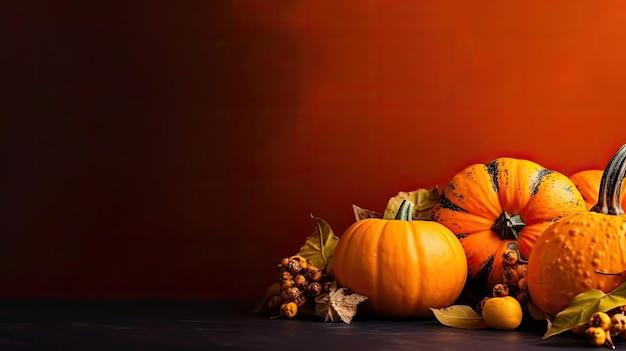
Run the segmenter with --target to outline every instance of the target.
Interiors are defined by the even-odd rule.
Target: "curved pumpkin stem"
[[[626,175],[626,143],[617,152],[610,161],[606,167],[602,177],[599,190],[598,203],[591,208],[590,211],[612,215],[620,215],[625,214],[620,202],[621,188],[622,181]]]
[[[406,200],[403,200],[396,214],[395,219],[396,220],[398,220],[411,221],[414,209],[414,205],[411,201],[404,199]]]

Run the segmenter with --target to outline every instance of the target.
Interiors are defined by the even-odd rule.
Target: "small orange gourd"
[[[432,218],[450,229],[459,239],[464,247],[468,262],[468,291],[479,295],[491,292],[494,286],[503,281],[505,249],[513,248],[519,250],[519,259],[524,261],[528,259],[536,240],[548,226],[562,217],[573,212],[586,210],[582,197],[572,182],[565,175],[545,168],[533,162],[527,160],[503,157],[486,164],[474,164],[455,175],[444,188],[438,201],[432,209]]]
[[[577,172],[570,176],[570,178],[582,195],[588,210],[590,209],[597,203],[600,184],[602,178],[603,170],[597,170],[585,170]],[[624,195],[625,193],[626,183],[622,183],[621,196],[620,200],[622,207],[626,207],[626,199]]]
[[[341,237],[335,249],[333,261],[333,274],[339,285],[369,298],[363,303],[367,311],[376,315],[391,317],[423,317],[432,316],[431,308],[442,308],[452,305],[460,295],[466,279],[467,267],[466,259],[462,246],[453,233],[444,226],[433,221],[411,220],[413,205],[410,201],[404,200],[394,220],[370,218],[357,221],[348,228]]]
[[[626,145],[623,145],[607,165],[601,179],[597,204],[588,211],[571,214],[551,226],[539,237],[529,258],[527,277],[527,285],[533,304],[546,314],[554,315],[566,308],[576,295],[590,289],[598,289],[608,293],[625,281],[626,276],[620,273],[626,270],[626,217],[620,203],[621,184],[626,174]]]

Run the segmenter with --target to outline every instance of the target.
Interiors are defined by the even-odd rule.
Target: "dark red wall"
[[[284,256],[295,253],[313,228],[309,213],[325,218],[339,235],[352,222],[352,203],[382,212],[388,198],[400,191],[443,184],[465,166],[503,156],[524,157],[567,174],[586,168],[602,168],[625,139],[624,128],[626,65],[626,3],[619,1],[527,1],[523,2],[413,1],[119,1],[22,1],[14,4],[5,23],[3,106],[1,129],[3,174],[0,256],[0,297],[122,297],[231,298],[261,296],[274,277],[274,265]]]

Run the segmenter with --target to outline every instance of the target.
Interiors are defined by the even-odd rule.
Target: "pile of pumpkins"
[[[593,288],[609,292],[626,280],[626,274],[597,274],[597,272],[626,272],[626,217],[622,208],[621,185],[626,172],[626,144],[612,158],[604,171],[596,170],[583,171],[569,177],[527,160],[503,157],[489,163],[471,165],[454,176],[443,189],[429,220],[411,220],[412,208],[410,202],[402,205],[395,220],[373,218],[358,220],[343,233],[334,253],[332,274],[340,285],[368,297],[367,306],[369,312],[387,317],[424,317],[432,315],[430,308],[441,308],[453,305],[470,286],[487,295],[501,279],[503,267],[503,251],[513,243],[519,249],[520,259],[527,262],[526,283],[532,303],[548,316],[553,316],[567,307],[575,295]]]

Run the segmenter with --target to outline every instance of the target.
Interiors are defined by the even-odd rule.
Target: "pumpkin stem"
[[[414,209],[414,205],[411,201],[404,199],[401,204],[396,214],[395,219],[396,220],[398,220],[411,221]]]
[[[513,215],[505,211],[503,211],[499,217],[495,221],[491,228],[495,232],[499,235],[502,240],[516,240],[520,232],[526,225],[519,214]]]
[[[620,148],[607,165],[602,176],[599,191],[598,202],[589,210],[594,212],[612,215],[621,215],[625,213],[621,206],[620,197],[622,181],[626,175],[626,144]]]

